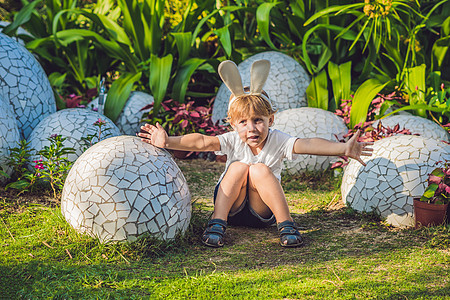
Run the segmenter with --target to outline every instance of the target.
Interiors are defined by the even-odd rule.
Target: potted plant
[[[424,193],[421,197],[414,198],[413,207],[414,205],[415,227],[418,228],[425,226],[430,226],[443,224],[447,218],[447,213],[450,194],[450,168],[448,164],[443,167],[439,167],[433,170],[427,181],[428,185]]]

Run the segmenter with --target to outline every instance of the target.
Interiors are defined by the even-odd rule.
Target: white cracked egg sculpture
[[[16,121],[10,103],[2,100],[0,95],[0,170],[3,170],[6,174],[11,175],[13,170],[8,164],[9,159],[10,155],[10,148],[17,147],[20,137]],[[4,183],[6,180],[5,176],[0,175],[0,183]]]
[[[138,237],[149,234],[154,237],[164,240],[174,239],[177,233],[184,233],[189,224],[191,215],[191,199],[187,183],[182,173],[168,152],[143,142],[138,137],[128,136],[120,136],[107,139],[93,146],[80,156],[73,166],[68,175],[62,193],[61,210],[68,223],[79,232],[98,237],[102,242],[113,241],[135,241]]]
[[[413,134],[418,134],[423,137],[432,138],[439,140],[449,141],[449,135],[447,131],[436,123],[432,121],[425,118],[408,114],[404,114],[400,115],[395,115],[391,116],[375,121],[372,126],[376,127],[380,121],[383,126],[393,128],[398,124],[400,126],[400,130],[404,128],[409,130]]]
[[[330,112],[317,108],[303,107],[299,108],[291,109],[276,113],[274,119],[273,129],[277,129],[292,136],[300,138],[311,138],[318,137],[333,141],[339,141],[344,135],[348,133],[348,129],[343,120],[339,117]],[[330,167],[333,161],[337,157],[310,155],[298,155],[295,159],[291,161],[286,159],[283,163],[283,171],[292,174],[296,174],[304,172],[308,170],[313,171],[324,170]]]
[[[18,128],[22,138],[28,139],[31,132],[38,124],[42,119],[56,111],[56,105],[53,92],[46,74],[34,56],[20,44],[11,38],[5,35],[0,33],[0,91],[3,95],[3,101],[9,101],[12,106],[17,120]]]
[[[150,109],[142,109],[151,104],[153,104],[154,100],[153,96],[143,92],[136,91],[131,93],[122,111],[115,122],[122,134],[129,135],[134,135],[140,131],[141,119],[144,113],[148,113]],[[87,107],[94,110],[98,110],[98,105],[99,99],[97,97],[88,104]]]
[[[355,160],[351,160],[349,164],[345,167],[342,181],[341,190],[343,201],[349,206],[359,212],[368,212],[375,211],[390,224],[397,227],[405,227],[414,226],[413,205],[413,197],[421,196],[425,189],[428,176],[438,165],[436,165],[450,159],[450,145],[432,138],[410,135],[398,135],[376,141],[373,146],[374,151],[372,157],[361,157],[366,164],[366,167]]]
[[[48,116],[41,121],[32,132],[29,139],[31,149],[35,149],[36,153],[46,146],[50,146],[50,142],[48,138],[55,134],[60,135],[65,138],[64,147],[74,148],[75,153],[67,156],[69,160],[73,162],[88,148],[93,144],[106,138],[120,135],[120,132],[116,125],[108,118],[96,112],[80,108],[62,109],[61,110]],[[93,124],[101,119],[104,123],[101,128],[101,133],[99,128]],[[39,159],[38,154],[33,154],[31,161]]]
[[[250,86],[250,69],[253,62],[258,60],[265,59],[270,61],[271,65],[269,76],[263,88],[268,94],[271,100],[277,107],[279,111],[307,106],[306,94],[306,90],[311,81],[307,73],[297,61],[288,55],[274,51],[267,51],[251,56],[238,65],[238,69],[241,75],[242,81],[244,86]],[[227,117],[228,105],[231,93],[224,83],[222,83],[214,101],[214,106],[212,114],[212,118],[213,122],[221,121]]]

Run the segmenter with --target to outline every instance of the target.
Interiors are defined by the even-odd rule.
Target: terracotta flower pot
[[[427,227],[431,226],[440,225],[444,223],[447,218],[447,214],[448,204],[432,204],[425,202],[419,201],[418,198],[414,198],[413,207],[414,207],[415,225],[415,229],[419,228],[423,226]]]

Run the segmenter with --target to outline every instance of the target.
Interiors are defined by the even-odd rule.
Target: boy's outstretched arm
[[[357,140],[360,135],[360,131],[358,131],[352,138],[345,143],[339,143],[330,141],[320,138],[297,139],[294,145],[294,153],[299,154],[306,154],[328,156],[347,156],[356,160],[362,164],[367,165],[362,161],[361,156],[372,156],[373,148],[367,146],[373,145],[373,142],[358,142]]]
[[[141,127],[141,131],[137,135],[145,142],[160,148],[165,148],[174,150],[197,151],[220,151],[220,143],[218,138],[213,136],[208,136],[197,133],[188,134],[183,136],[171,136],[169,137],[167,133],[159,123],[155,125],[147,124]]]

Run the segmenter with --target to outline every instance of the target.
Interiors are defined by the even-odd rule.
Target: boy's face
[[[233,124],[234,130],[238,132],[239,136],[244,143],[248,144],[254,154],[258,154],[264,146],[268,136],[269,128],[272,124],[274,119],[273,115],[269,116],[271,117],[254,115],[255,116],[244,116],[236,120]]]

